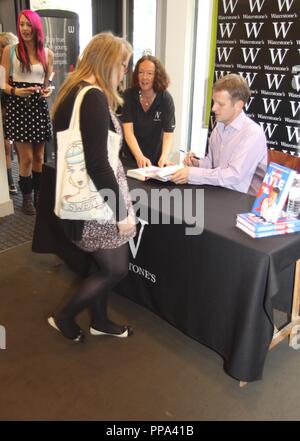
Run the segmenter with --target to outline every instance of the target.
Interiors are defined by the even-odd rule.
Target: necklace
[[[152,95],[154,96],[149,99],[151,100],[145,100],[147,99],[143,96],[141,91],[139,91],[139,97],[142,104],[143,105],[146,107],[149,107],[151,105],[155,98],[156,94]]]

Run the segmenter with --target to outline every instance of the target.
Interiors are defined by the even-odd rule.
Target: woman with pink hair
[[[5,47],[2,58],[2,64],[6,71],[6,77],[5,92],[8,94],[4,124],[5,137],[15,142],[19,156],[19,184],[23,197],[23,213],[30,215],[34,215],[44,155],[45,142],[51,139],[52,132],[50,118],[46,98],[51,95],[52,90],[48,88],[49,78],[53,70],[53,52],[44,46],[44,36],[41,19],[38,14],[30,10],[24,10],[19,13],[17,29],[19,41],[18,45]],[[34,190],[34,205],[32,199],[32,190]]]

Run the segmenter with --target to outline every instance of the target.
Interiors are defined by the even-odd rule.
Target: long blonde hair
[[[0,33],[0,62],[2,58],[3,49],[8,45],[13,45],[18,43],[18,39],[13,33],[9,32],[4,32]]]
[[[123,101],[117,91],[113,88],[112,79],[114,69],[122,65],[132,53],[132,47],[125,39],[115,36],[111,33],[101,33],[94,36],[88,44],[79,59],[75,70],[67,76],[61,87],[52,107],[52,116],[54,116],[60,104],[67,96],[79,83],[92,75],[95,76],[96,82],[106,96],[110,106],[114,111],[120,105],[122,105]]]

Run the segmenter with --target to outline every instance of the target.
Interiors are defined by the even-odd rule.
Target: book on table
[[[268,167],[265,176],[254,201],[251,212],[238,214],[235,225],[253,238],[265,237],[296,232],[300,231],[300,220],[296,218],[289,218],[283,210],[288,196],[289,191],[292,185],[297,172],[291,169],[275,163],[271,162]]]
[[[251,213],[243,213],[237,215],[236,226],[245,232],[252,237],[264,237],[276,235],[283,234],[291,233],[300,231],[300,220],[295,218],[290,218],[286,216],[286,215],[278,219],[276,223],[267,221],[261,217],[254,214],[250,212]]]
[[[268,230],[254,231],[246,226],[245,223],[240,223],[242,222],[237,221],[236,226],[247,234],[253,238],[269,237],[271,236],[280,235],[298,232],[300,231],[300,227],[289,227],[277,229]]]
[[[290,188],[292,185],[297,172],[296,171],[278,164],[271,162],[268,167],[265,176],[256,196],[252,209],[252,213],[263,218],[267,221],[276,222],[280,216],[286,202]]]
[[[154,166],[152,165],[147,167],[142,168],[130,169],[127,172],[127,176],[133,178],[143,181],[150,179],[154,179],[159,180],[165,182],[169,181],[171,176],[177,171],[184,167],[181,165],[173,165],[162,167]]]

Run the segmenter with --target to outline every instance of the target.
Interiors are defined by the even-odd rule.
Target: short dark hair
[[[228,74],[218,79],[213,86],[213,91],[227,91],[231,97],[231,100],[234,102],[241,100],[245,103],[250,99],[251,93],[250,89],[245,79],[241,75],[235,74]]]
[[[273,192],[277,194],[277,196],[280,192],[280,189],[277,187],[273,187],[271,190],[271,192]]]
[[[151,62],[155,65],[155,74],[154,79],[153,88],[156,93],[160,92],[164,90],[169,86],[170,80],[168,75],[164,67],[158,58],[154,56],[150,55],[145,55],[139,59],[136,64],[132,77],[132,87],[139,89],[139,82],[138,77],[139,67],[141,63],[147,60]]]

